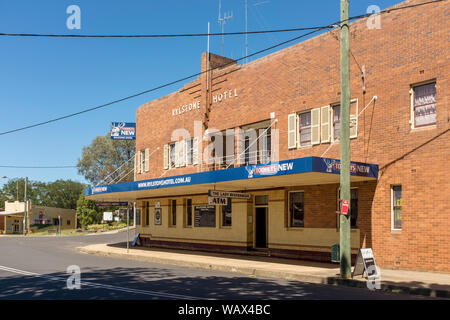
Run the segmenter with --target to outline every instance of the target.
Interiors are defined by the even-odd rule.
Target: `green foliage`
[[[85,229],[89,225],[100,223],[103,217],[103,215],[96,206],[94,201],[85,198],[82,192],[77,202],[77,209],[78,219],[82,228]]]
[[[27,199],[32,201],[33,205],[38,205],[61,208],[71,209],[75,209],[79,195],[86,187],[84,184],[70,180],[59,180],[47,183],[38,181],[28,181],[27,188]],[[0,193],[0,199],[3,207],[4,201],[24,201],[24,195],[25,183],[24,179],[12,179],[5,183]]]
[[[121,182],[134,181],[134,176],[133,171],[134,163],[133,161],[129,161],[133,156],[135,152],[135,140],[112,140],[109,135],[103,136],[99,136],[94,139],[90,145],[83,148],[81,160],[79,158],[77,165],[79,174],[83,175],[86,179],[94,185],[101,184],[111,173],[112,175],[108,179],[116,179],[123,176]],[[113,172],[128,160],[128,163],[115,173]]]

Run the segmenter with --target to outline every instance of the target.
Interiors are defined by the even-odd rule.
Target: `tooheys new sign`
[[[110,135],[111,139],[118,140],[135,140],[136,138],[136,123],[116,122],[112,122],[111,125],[111,130]]]

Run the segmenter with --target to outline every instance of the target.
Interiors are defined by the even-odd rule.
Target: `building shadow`
[[[154,267],[150,264],[149,267],[123,267],[103,269],[95,268],[81,270],[81,288],[69,290],[65,284],[69,275],[64,273],[53,273],[40,276],[34,276],[11,274],[2,272],[0,276],[0,300],[7,300],[120,300],[188,300],[224,299],[233,300],[283,300],[324,299],[328,300],[339,299],[410,299],[419,297],[370,291],[366,289],[302,283],[295,281],[284,281],[223,274],[201,270],[178,268],[176,273],[169,268]]]

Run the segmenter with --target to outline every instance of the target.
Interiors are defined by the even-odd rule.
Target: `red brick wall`
[[[367,30],[366,19],[351,24],[351,51],[358,63],[351,59],[351,97],[359,101],[359,112],[376,95],[378,100],[370,105],[359,118],[357,139],[351,141],[351,160],[378,164],[381,170],[379,183],[362,185],[368,191],[359,193],[364,199],[361,203],[360,227],[363,246],[373,247],[377,263],[383,267],[450,272],[450,248],[447,244],[450,239],[449,213],[450,173],[446,165],[450,155],[449,61],[448,22],[450,6],[445,2],[419,8],[396,11],[382,15],[381,30]],[[212,92],[206,92],[206,73],[175,93],[141,106],[137,111],[137,150],[149,147],[151,151],[159,147],[150,160],[150,172],[136,175],[139,180],[196,172],[199,168],[194,166],[165,171],[163,167],[163,145],[171,141],[170,134],[176,128],[186,128],[193,135],[193,120],[202,121],[207,127],[221,130],[269,119],[271,112],[275,112],[278,122],[275,126],[280,132],[280,160],[321,155],[330,147],[329,143],[292,150],[287,149],[287,124],[288,114],[332,104],[340,101],[339,54],[339,31],[331,31],[244,65],[235,65],[211,72]],[[437,88],[437,123],[434,127],[412,131],[410,124],[410,85],[436,78]],[[318,205],[310,209],[306,207],[306,225],[312,227],[332,227],[335,222],[335,208],[336,186],[310,187],[305,197]],[[403,184],[403,230],[398,232],[391,231],[390,188],[392,184]],[[201,109],[172,117],[172,109],[196,100],[201,100]],[[237,88],[238,97],[210,105],[213,94]],[[362,93],[361,75],[358,65],[366,67],[366,95]],[[339,159],[339,144],[337,143],[326,153],[326,157]],[[206,55],[202,55],[202,70],[206,70]],[[316,216],[308,214],[308,210],[317,210]],[[425,1],[405,1],[402,5]]]

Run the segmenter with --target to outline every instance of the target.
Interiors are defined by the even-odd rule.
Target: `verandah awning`
[[[4,215],[8,216],[13,215],[24,215],[24,211],[0,211],[0,215]]]
[[[340,160],[316,157],[306,157],[265,164],[244,166],[240,167],[161,178],[93,187],[85,190],[85,195],[88,199],[100,201],[133,201],[137,199],[166,196],[172,196],[207,193],[209,189],[218,189],[231,191],[244,190],[252,190],[295,186],[339,183]],[[374,180],[378,179],[378,165],[355,162],[351,162],[351,182]]]

